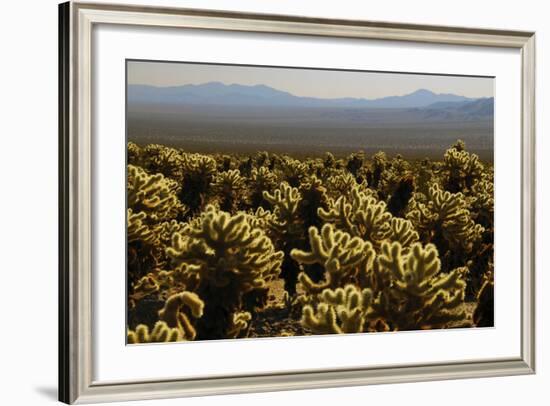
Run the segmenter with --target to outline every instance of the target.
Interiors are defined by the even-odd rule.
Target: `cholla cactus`
[[[360,154],[354,153],[352,153],[348,158],[346,166],[347,170],[356,178],[357,178],[359,170],[363,167],[364,158],[363,154],[359,153]]]
[[[150,144],[141,149],[140,162],[143,168],[148,172],[154,174],[161,173],[165,176],[175,180],[180,181],[182,176],[182,170],[183,158],[181,154],[177,149],[157,144]]]
[[[240,174],[239,170],[235,169],[219,173],[214,176],[212,186],[212,192],[218,202],[221,210],[232,212],[236,211],[242,199],[245,192],[245,180]]]
[[[293,236],[300,235],[303,227],[303,223],[299,215],[299,205],[301,197],[298,189],[289,185],[288,183],[282,183],[279,188],[272,193],[265,191],[263,194],[264,197],[274,208],[273,212],[277,219],[277,223],[273,226],[280,235]]]
[[[262,207],[267,209],[267,202],[263,194],[264,192],[269,193],[274,189],[277,183],[276,181],[276,177],[271,170],[264,166],[252,169],[249,186],[250,194],[249,198],[252,208]]]
[[[320,217],[326,221],[334,224],[339,228],[348,232],[352,235],[371,242],[375,247],[379,246],[381,242],[389,237],[391,233],[390,222],[392,216],[386,209],[386,205],[383,201],[378,201],[369,191],[363,191],[358,187],[354,187],[351,192],[351,197],[350,201],[343,196],[336,200],[331,202],[329,210],[318,209]]]
[[[197,224],[188,230],[188,235],[174,234],[172,245],[167,251],[177,269],[185,265],[194,265],[189,271],[188,279],[195,279],[193,290],[205,301],[205,314],[198,324],[198,335],[203,338],[224,338],[231,323],[230,315],[242,308],[242,295],[255,289],[264,288],[266,283],[279,275],[283,253],[276,251],[271,241],[260,228],[251,228],[245,213],[239,213],[233,216],[208,205]]]
[[[472,214],[477,222],[483,225],[487,229],[492,230],[494,222],[494,186],[492,176],[484,176],[476,182],[472,187],[472,191],[470,199],[472,203],[470,203]]]
[[[477,155],[468,153],[465,149],[465,144],[460,139],[457,143],[447,150],[444,155],[444,169],[447,174],[446,189],[454,193],[459,192],[465,192],[471,188],[476,180],[480,178],[483,172],[484,168]]]
[[[312,305],[304,305],[301,323],[308,329],[317,334],[327,334],[358,333],[364,331],[367,313],[372,297],[372,291],[369,289],[360,289],[354,285],[346,285],[345,288],[325,289],[321,294],[320,302],[315,309]]]
[[[178,199],[177,194],[179,190],[178,184],[174,181],[165,177],[161,174],[151,175],[147,174],[142,168],[128,164],[127,202],[128,208],[132,209],[134,213],[143,212],[147,215],[146,220],[150,222],[158,222],[173,219],[184,212],[184,207]]]
[[[306,231],[312,226],[321,227],[323,222],[319,215],[319,209],[328,210],[328,201],[327,192],[321,181],[314,175],[311,175],[300,187],[299,190],[301,198],[298,209],[299,215],[303,222],[303,225]]]
[[[416,231],[411,221],[400,218],[392,218],[390,224],[391,231],[391,235],[390,240],[398,242],[405,248],[410,246],[419,240],[419,235]]]
[[[153,274],[148,274],[137,281],[133,286],[132,292],[130,295],[130,299],[136,301],[141,299],[146,296],[159,291],[159,285]]]
[[[324,168],[328,169],[333,168],[336,162],[336,160],[334,156],[331,152],[326,152],[324,157],[323,164]]]
[[[227,330],[227,338],[234,338],[245,337],[248,329],[249,328],[249,324],[252,318],[251,314],[248,312],[234,312],[231,318],[231,323]]]
[[[132,164],[138,166],[142,165],[141,159],[142,155],[142,149],[140,146],[133,142],[128,142],[127,145],[127,162],[128,164]]]
[[[186,172],[192,173],[200,175],[213,175],[216,169],[216,162],[214,158],[210,156],[197,153],[188,153],[182,155],[184,163],[184,168]]]
[[[300,161],[284,155],[280,163],[281,178],[285,180],[290,186],[294,187],[298,187],[304,177],[308,172],[308,168],[306,164]]]
[[[268,164],[269,160],[269,153],[266,151],[259,151],[256,155],[255,159],[256,167],[258,168],[263,167],[263,166]]]
[[[185,339],[177,328],[170,328],[166,322],[158,321],[150,333],[148,325],[142,324],[138,325],[135,330],[128,329],[127,336],[127,344],[140,344],[162,342],[173,342],[182,341]]]
[[[482,226],[474,222],[471,218],[470,212],[467,207],[467,203],[464,197],[461,193],[453,194],[447,191],[442,191],[436,183],[429,188],[428,204],[415,202],[414,209],[409,212],[408,217],[416,226],[418,230],[425,234],[428,241],[432,241],[439,247],[443,247],[441,239],[443,238],[453,249],[462,249],[467,252],[471,251],[474,243],[479,240],[484,230]]]
[[[386,153],[382,151],[380,151],[373,155],[372,160],[372,168],[367,174],[367,180],[369,185],[374,189],[378,189],[382,174],[388,164],[388,159]]]
[[[205,207],[207,196],[210,191],[213,177],[216,171],[216,162],[212,157],[199,154],[183,154],[183,175],[182,177],[180,199],[189,209],[189,214],[196,214]]]
[[[155,276],[154,274],[155,279],[164,293],[171,295],[180,291],[183,289],[194,289],[197,285],[197,275],[200,270],[200,266],[184,263],[177,268],[169,270],[161,270]]]
[[[385,282],[383,287],[376,293],[367,316],[371,327],[383,325],[390,330],[400,330],[444,328],[466,321],[466,314],[463,306],[466,283],[464,280],[466,269],[458,268],[448,273],[441,273],[441,265],[436,247],[430,244],[423,246],[416,242],[410,249],[404,249],[399,242],[390,243],[386,242],[382,246],[382,252],[378,257],[376,271],[379,275],[378,279]]]
[[[396,194],[405,196],[398,198],[401,200],[408,200],[407,195],[411,194],[414,187],[410,181],[411,177],[411,172],[410,164],[398,154],[398,155],[389,162],[384,165],[384,169],[381,174],[377,189],[379,197],[384,200]],[[397,215],[399,211],[399,204],[395,213]]]
[[[273,207],[273,213],[276,219],[270,225],[272,230],[271,233],[279,243],[278,248],[282,250],[284,254],[281,270],[281,276],[285,282],[285,289],[290,295],[294,295],[298,274],[300,271],[298,264],[289,256],[290,251],[295,247],[302,247],[305,242],[304,222],[300,215],[300,209],[301,197],[298,189],[289,185],[286,182],[281,184],[279,188],[274,190],[273,193],[264,192],[264,197]]]
[[[155,233],[159,240],[161,245],[165,247],[170,245],[172,240],[173,235],[177,232],[183,233],[186,228],[189,227],[189,223],[176,220],[171,220],[160,223],[155,226]]]
[[[137,242],[149,247],[156,247],[159,243],[159,238],[155,229],[145,222],[147,217],[145,212],[134,213],[132,209],[127,209],[127,243],[129,244]]]
[[[185,340],[194,340],[196,336],[196,331],[190,320],[189,315],[185,313],[184,308],[188,308],[192,317],[197,318],[203,317],[204,303],[195,293],[184,291],[184,292],[170,296],[166,301],[163,309],[159,313],[160,320],[165,322],[169,328],[177,329]]]
[[[331,171],[332,173],[327,179],[326,183],[330,192],[330,196],[333,198],[345,197],[349,199],[351,191],[359,185],[355,177],[350,173],[341,170],[337,171]]]
[[[420,161],[418,166],[416,175],[415,180],[415,189],[416,193],[420,193],[427,197],[430,185],[434,183],[440,183],[435,170],[434,172],[434,167],[439,163],[433,162],[426,158]]]
[[[128,276],[128,342],[158,342],[188,340],[253,337],[271,334],[344,333],[466,326],[464,301],[478,300],[474,323],[480,326],[491,324],[492,310],[491,285],[485,282],[493,267],[493,172],[491,164],[482,164],[475,155],[466,153],[463,143],[458,142],[448,150],[443,161],[390,159],[382,151],[366,161],[362,152],[335,158],[332,154],[302,159],[262,152],[249,154],[197,154],[159,145],[140,146],[128,142],[128,204],[127,208]]]
[[[128,329],[127,340],[129,344],[159,342],[170,342],[194,340],[196,336],[195,329],[191,321],[190,316],[194,319],[201,317],[203,312],[204,304],[196,294],[185,291],[180,293],[174,294],[167,299],[163,307],[158,313],[160,319],[155,324],[151,333],[147,324],[138,324],[135,330]]]
[[[292,250],[291,255],[296,261],[302,264],[321,264],[325,270],[325,279],[319,283],[313,282],[306,273],[301,273],[298,279],[308,293],[317,293],[327,288],[335,288],[345,283],[355,282],[370,270],[375,256],[375,252],[370,242],[366,242],[358,237],[352,237],[348,233],[337,230],[330,224],[325,224],[320,233],[315,227],[310,228],[309,235],[311,253],[296,249]]]
[[[242,157],[240,160],[240,164],[239,162],[238,168],[240,172],[243,176],[249,177],[251,173],[254,163],[254,159],[250,156],[248,157],[243,159]]]
[[[201,221],[194,228],[190,229],[187,237],[178,233],[174,234],[172,245],[167,252],[177,264],[186,263],[198,265],[200,269],[199,273],[204,282],[217,287],[222,287],[232,284],[238,284],[241,291],[245,292],[254,288],[263,286],[266,281],[277,275],[282,253],[275,251],[272,243],[262,230],[258,228],[251,229],[245,213],[239,213],[233,216],[228,213],[216,209],[212,206],[208,206],[206,210],[201,216]]]
[[[162,254],[161,243],[157,231],[157,225],[147,223],[147,216],[145,212],[134,213],[132,209],[127,209],[127,256],[128,288],[130,292],[141,278],[158,268],[162,266]]]

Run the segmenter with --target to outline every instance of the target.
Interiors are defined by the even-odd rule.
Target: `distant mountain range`
[[[250,86],[235,84],[228,85],[218,82],[211,82],[203,84],[166,87],[158,87],[146,85],[128,85],[128,101],[130,105],[209,105],[224,106],[289,107],[355,108],[360,109],[370,108],[427,109],[426,114],[443,115],[470,114],[491,115],[493,111],[493,98],[478,99],[470,98],[453,94],[438,94],[425,89],[420,89],[412,93],[401,96],[392,96],[374,99],[358,98],[334,98],[330,99],[298,96],[263,85]]]
[[[447,121],[468,120],[468,121],[487,118],[492,118],[494,114],[494,98],[480,98],[472,101],[464,102],[437,102],[429,105],[423,108],[416,108],[409,110],[418,113],[421,118],[426,120]]]

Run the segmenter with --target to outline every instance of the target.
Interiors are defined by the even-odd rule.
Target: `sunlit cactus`
[[[229,212],[234,212],[238,209],[239,205],[242,200],[245,193],[245,180],[237,169],[233,169],[225,172],[218,173],[214,176],[212,186],[212,193],[219,204],[220,209]]]
[[[204,302],[194,293],[185,291],[181,293],[170,296],[166,301],[163,309],[159,313],[160,320],[165,322],[170,328],[174,328],[178,330],[183,338],[187,340],[194,340],[196,336],[196,331],[189,317],[198,318],[202,317],[204,308]],[[190,314],[189,316],[185,311],[187,308]]]
[[[319,215],[319,209],[328,210],[328,202],[327,191],[320,180],[314,175],[307,177],[300,187],[299,191],[301,198],[298,209],[298,213],[303,222],[304,227],[307,231],[312,226],[321,227],[323,223],[323,219]]]
[[[159,245],[159,237],[154,227],[152,227],[146,223],[147,215],[145,212],[134,213],[132,209],[127,209],[127,243],[130,244],[135,242],[139,242],[146,246],[153,247]]]
[[[127,201],[128,208],[132,209],[134,213],[143,212],[147,215],[146,220],[152,222],[158,222],[173,219],[184,212],[184,207],[178,199],[177,195],[179,188],[178,184],[174,181],[165,177],[161,174],[149,175],[142,168],[128,164]]]
[[[251,314],[248,312],[243,311],[239,312],[235,312],[231,317],[231,322],[227,330],[227,338],[233,338],[246,337],[249,324],[252,318]]]
[[[129,290],[134,289],[134,285],[138,283],[138,280],[161,266],[162,260],[162,247],[157,228],[158,226],[147,222],[147,216],[145,212],[134,213],[132,209],[127,209],[127,274],[128,272],[127,285]]]
[[[337,171],[331,171],[331,175],[327,178],[326,182],[327,186],[330,191],[330,197],[337,199],[343,196],[349,198],[352,190],[358,187],[359,184],[354,176],[348,172],[341,170]]]
[[[264,198],[271,204],[274,209],[273,212],[277,218],[277,222],[274,226],[281,235],[293,235],[300,234],[303,227],[302,220],[299,215],[299,206],[301,197],[298,189],[286,183],[282,183],[279,188],[270,193],[266,191],[263,194]]]
[[[266,210],[259,206],[256,210],[250,210],[246,213],[247,217],[247,221],[252,229],[261,229],[268,237],[273,238],[273,224],[277,223],[277,218],[270,210]]]
[[[395,215],[399,214],[400,208],[403,208],[406,204],[414,187],[411,176],[411,166],[409,162],[403,159],[401,155],[397,154],[391,161],[385,163],[384,169],[381,173],[377,189],[379,198],[385,201],[397,194],[398,202],[392,203],[392,205],[396,204],[395,209]]]
[[[176,220],[165,221],[155,226],[155,233],[159,240],[161,245],[165,247],[171,244],[173,234],[177,232],[183,232],[189,225],[188,223]]]
[[[255,161],[256,168],[258,168],[266,166],[269,162],[269,153],[266,151],[260,151],[256,154]]]
[[[400,218],[392,218],[390,223],[391,233],[390,240],[398,242],[405,248],[410,246],[419,240],[419,235],[416,231],[411,221]]]
[[[459,141],[447,151],[443,160],[407,160],[399,155],[391,159],[382,151],[366,160],[362,151],[336,157],[330,153],[300,159],[270,152],[232,153],[192,153],[160,145],[128,144],[127,241],[128,343],[143,343],[310,334],[331,334],[494,325],[493,233],[494,223],[494,171],[491,163],[483,163]]]
[[[476,180],[480,178],[483,172],[484,168],[477,155],[468,153],[465,149],[465,145],[462,140],[458,140],[457,143],[450,148],[445,152],[443,162],[447,177],[445,186],[446,190],[450,191],[454,193],[459,192],[465,192],[471,188]]]
[[[278,273],[277,267],[280,263],[282,254],[275,250],[270,240],[260,228],[251,228],[247,220],[246,214],[242,212],[232,216],[228,213],[216,209],[212,206],[208,206],[201,216],[201,221],[195,227],[190,229],[187,238],[178,233],[174,235],[171,247],[167,251],[177,264],[187,262],[200,266],[201,277],[210,284],[219,287],[237,283],[244,292],[263,285],[266,279],[272,277]]]
[[[320,234],[317,228],[311,227],[309,231],[309,239],[311,248],[309,252],[296,249],[292,250],[291,255],[296,261],[302,264],[321,264],[325,270],[324,280],[316,283],[305,273],[299,274],[299,280],[305,290],[309,293],[318,293],[327,288],[335,288],[349,282],[355,282],[371,269],[375,254],[372,244],[364,241],[358,237],[353,237],[347,233],[336,229],[330,224],[325,224],[322,228]]]
[[[344,288],[326,289],[321,293],[320,302],[316,307],[308,304],[304,306],[301,321],[304,326],[316,334],[328,334],[359,333],[364,331],[366,318],[370,303],[372,299],[372,291],[369,289],[361,289],[354,285],[346,285]]]
[[[281,159],[280,166],[279,164],[282,179],[287,182],[290,186],[295,187],[299,186],[303,178],[308,172],[308,168],[306,164],[296,159],[286,156]]]
[[[283,252],[276,251],[271,241],[260,228],[251,228],[245,213],[233,215],[216,209],[209,205],[201,215],[201,221],[188,231],[188,235],[174,234],[172,245],[166,252],[173,260],[174,266],[196,265],[190,272],[194,273],[196,284],[193,289],[205,302],[204,317],[197,323],[199,336],[203,338],[223,338],[227,334],[227,330],[231,323],[230,315],[241,309],[243,294],[252,290],[264,287],[266,283],[279,275]]]
[[[382,241],[388,238],[391,233],[390,222],[392,215],[387,211],[385,203],[376,199],[370,192],[361,190],[358,186],[351,190],[351,197],[349,201],[343,196],[332,202],[328,210],[319,209],[319,216],[327,222],[335,224],[339,228],[348,232],[352,235],[371,242],[375,246],[379,246]]]
[[[336,162],[336,160],[333,154],[329,152],[326,152],[324,157],[323,164],[324,168],[328,169],[333,168]]]
[[[199,266],[191,264],[183,263],[179,267],[168,270],[161,270],[157,272],[148,274],[148,277],[152,277],[159,288],[159,292],[166,298],[183,290],[187,290],[192,291],[198,284],[198,272],[201,270]]]
[[[415,178],[415,189],[416,193],[420,193],[427,197],[430,185],[434,183],[438,183],[437,175],[433,168],[438,164],[435,162],[433,162],[426,158],[420,161]]]
[[[362,168],[364,160],[364,156],[362,154],[358,154],[354,153],[349,156],[346,164],[346,168],[356,179],[357,177],[360,169]]]
[[[367,316],[371,326],[383,326],[391,331],[400,330],[446,328],[451,327],[457,323],[464,323],[467,317],[463,306],[466,283],[464,279],[467,270],[463,268],[458,268],[448,273],[442,273],[440,260],[436,247],[430,244],[424,246],[419,243],[414,243],[410,249],[404,249],[399,242],[384,242],[381,253],[377,258],[377,265],[374,270],[379,274],[378,280],[384,281],[384,285],[376,292]]]
[[[144,324],[138,325],[135,330],[128,329],[127,336],[127,344],[139,344],[165,342],[173,342],[184,341],[184,338],[181,333],[177,328],[170,328],[165,321],[158,321],[150,332],[148,326]]]
[[[378,189],[382,175],[382,173],[388,165],[388,158],[385,152],[380,151],[372,156],[372,163],[371,170],[368,171],[367,176],[367,181],[370,186],[375,189]]]
[[[277,186],[277,180],[275,174],[265,166],[260,166],[262,167],[252,169],[249,185],[249,197],[250,205],[254,208],[260,207],[267,208],[268,206],[267,200],[264,197],[264,192],[269,193]]]
[[[159,291],[159,285],[157,279],[151,274],[146,275],[148,276],[144,276],[135,283],[131,292],[130,297],[133,300],[139,300],[146,296]]]
[[[492,176],[486,175],[479,179],[472,187],[471,197],[469,196],[472,215],[475,219],[475,220],[486,228],[492,231],[494,223],[494,186]]]
[[[233,160],[231,156],[227,155],[222,155],[220,156],[216,156],[216,170],[220,172],[230,171],[228,170],[234,169],[232,162]]]
[[[134,330],[128,329],[128,344],[156,342],[166,342],[194,340],[196,336],[196,332],[193,324],[197,318],[202,316],[204,304],[196,294],[184,291],[179,293],[173,294],[165,301],[163,306],[153,320],[149,325],[154,325],[153,331],[149,331],[148,324],[138,324]],[[154,291],[158,291],[158,283],[152,276],[142,278],[142,287],[137,286],[134,292],[134,300],[139,300],[136,296],[142,290],[146,289]]]
[[[189,208],[189,214],[195,215],[207,205],[207,197],[211,189],[213,177],[216,171],[216,161],[210,156],[199,154],[183,154],[183,173],[179,198],[184,205]]]
[[[444,249],[443,238],[452,249],[460,248],[469,253],[473,249],[473,244],[480,240],[484,228],[472,220],[465,197],[460,193],[455,194],[441,190],[436,183],[429,188],[428,204],[416,202],[414,205],[414,209],[409,212],[408,217],[420,232],[424,234],[427,240],[435,243],[440,249]]]
[[[127,163],[130,164],[138,166],[142,165],[142,148],[137,144],[133,142],[128,142],[127,145]]]
[[[298,275],[300,271],[299,266],[289,254],[292,249],[296,247],[303,247],[306,241],[304,223],[300,211],[301,196],[299,190],[286,183],[282,183],[279,188],[274,190],[272,193],[264,192],[264,198],[272,205],[275,221],[271,221],[272,234],[279,243],[278,248],[282,250],[284,254],[283,261],[281,268],[281,276],[285,282],[285,289],[290,295],[294,295]]]
[[[148,172],[152,174],[161,173],[165,176],[175,180],[180,181],[182,176],[182,170],[183,158],[181,153],[177,149],[157,144],[149,144],[141,149],[140,162],[143,168]]]

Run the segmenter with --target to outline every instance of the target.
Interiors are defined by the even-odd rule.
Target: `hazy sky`
[[[262,84],[300,96],[327,98],[349,97],[372,98],[407,94],[422,88],[438,93],[451,93],[468,97],[492,97],[494,92],[493,79],[488,78],[408,74],[341,71],[238,66],[159,62],[129,61],[128,66],[128,84],[145,84],[157,86],[174,86],[188,84],[200,84],[214,81],[230,84],[254,85]]]

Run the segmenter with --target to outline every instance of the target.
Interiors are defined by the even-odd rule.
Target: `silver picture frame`
[[[59,400],[68,404],[270,391],[452,379],[530,374],[535,372],[535,73],[535,32],[527,32],[360,21],[324,19],[277,15],[253,14],[219,11],[68,2],[59,6],[59,285]],[[336,37],[511,48],[521,51],[521,193],[521,353],[519,357],[486,361],[466,360],[450,363],[395,365],[389,367],[349,368],[255,375],[223,376],[209,378],[116,382],[97,382],[93,380],[92,301],[92,162],[92,28],[99,24],[164,27]]]

